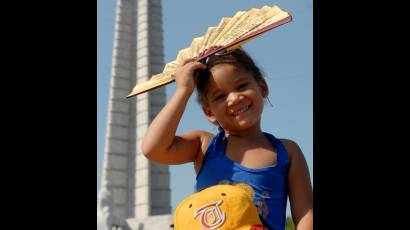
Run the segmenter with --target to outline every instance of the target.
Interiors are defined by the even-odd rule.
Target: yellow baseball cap
[[[264,230],[256,208],[253,203],[254,191],[248,184],[237,184],[235,185],[216,185],[205,189],[189,196],[179,203],[174,212],[174,230],[209,230],[213,229],[224,230]]]

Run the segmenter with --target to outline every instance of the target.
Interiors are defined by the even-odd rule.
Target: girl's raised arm
[[[195,59],[187,59],[176,70],[175,74],[176,80],[176,91],[169,101],[151,123],[144,137],[142,145],[142,151],[147,158],[158,163],[173,164],[177,164],[195,161],[201,148],[201,137],[207,133],[203,131],[192,131],[180,136],[174,136],[187,103],[195,87],[194,80],[194,72],[198,69],[204,69],[207,67],[201,63],[193,61]]]

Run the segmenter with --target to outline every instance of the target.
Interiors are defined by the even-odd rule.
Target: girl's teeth
[[[233,115],[236,116],[248,110],[249,106],[247,106],[242,109],[234,113]]]

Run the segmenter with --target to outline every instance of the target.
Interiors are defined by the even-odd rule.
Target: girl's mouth
[[[232,112],[232,109],[231,111],[231,115],[233,116],[237,116],[247,111],[251,108],[251,104],[250,104],[246,106],[239,109],[239,110]]]

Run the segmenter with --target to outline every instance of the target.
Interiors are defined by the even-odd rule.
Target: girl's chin
[[[254,127],[258,126],[258,123],[254,121],[242,120],[241,121],[237,121],[236,124],[231,126],[231,130],[237,132],[248,130]]]

